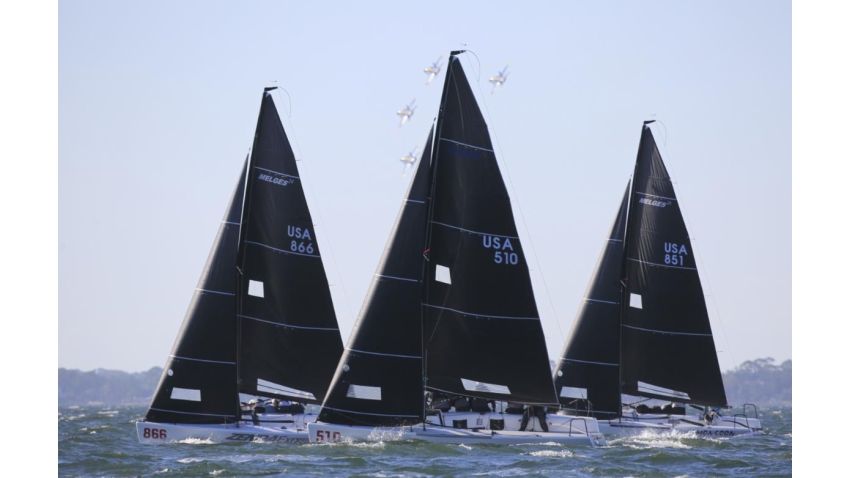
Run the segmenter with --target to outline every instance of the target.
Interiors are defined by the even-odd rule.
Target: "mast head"
[[[466,50],[454,50],[456,51],[451,51],[450,56],[455,56],[466,52]]]
[[[643,123],[644,126],[646,126],[655,122],[657,120],[645,120]]]
[[[278,88],[277,86],[273,86],[269,87],[265,87],[264,89],[264,92],[268,92],[274,90]]]

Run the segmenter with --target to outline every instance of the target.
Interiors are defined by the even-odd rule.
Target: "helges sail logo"
[[[657,207],[663,208],[667,206],[672,204],[672,201],[661,201],[645,198],[640,198],[638,202],[644,204]]]
[[[264,181],[268,182],[282,186],[286,186],[295,182],[294,178],[278,178],[268,174],[262,173],[258,176],[258,179]]]

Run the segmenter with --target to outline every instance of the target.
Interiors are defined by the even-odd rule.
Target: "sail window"
[[[451,285],[451,281],[450,270],[449,268],[438,264],[436,267],[435,280],[441,282]]]
[[[312,393],[295,389],[258,378],[257,381],[257,392],[264,392],[276,395],[295,397],[304,399],[315,400],[315,396]]]
[[[678,391],[639,381],[638,382],[638,391],[655,395],[659,395],[686,400],[690,400],[689,395],[685,392]]]
[[[638,309],[642,309],[642,299],[640,295],[638,294],[631,293],[630,296],[630,307],[636,308]]]
[[[201,402],[201,391],[196,389],[190,389],[178,388],[176,387],[172,389],[171,397],[170,398],[174,400],[181,400]]]
[[[346,395],[351,398],[371,400],[381,400],[381,388],[379,387],[357,385],[351,384]]]
[[[511,393],[508,387],[504,385],[491,384],[462,378],[461,380],[464,388],[468,391],[484,392],[502,394],[509,394]]]
[[[561,390],[560,397],[568,398],[583,399],[587,399],[587,389],[585,388],[568,387],[564,386]]]
[[[259,281],[249,280],[248,294],[257,297],[264,298],[264,291],[263,282]]]

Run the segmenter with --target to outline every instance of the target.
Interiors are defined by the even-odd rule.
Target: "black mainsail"
[[[237,311],[239,343],[237,356],[239,389],[242,393],[283,398],[308,403],[321,403],[342,353],[342,344],[328,283],[294,155],[268,88],[263,95],[247,178],[237,258]]]
[[[631,188],[627,190],[611,230],[609,241],[603,251],[555,373],[555,383],[561,392],[561,404],[565,409],[590,410],[596,418],[615,418],[621,415],[621,393],[637,396],[710,406],[728,406],[703,293],[690,240],[673,186],[649,126],[654,121],[646,121],[643,126]]]
[[[644,124],[635,168],[626,235],[625,284],[622,311],[622,393],[711,406],[726,406],[727,402],[702,288],[690,240],[673,186],[648,124]]]
[[[236,380],[236,352],[235,283],[233,275],[235,265],[247,161],[247,157],[239,180],[234,190],[202,274],[167,362],[145,419],[154,422],[206,424],[232,422],[237,419],[239,408]]]
[[[620,306],[621,284],[628,203],[630,185],[626,186],[619,210],[612,225],[579,309],[570,334],[554,372],[554,381],[562,407],[578,411],[587,411],[597,418],[614,418],[620,415]]]
[[[409,190],[358,320],[318,419],[330,423],[377,426],[417,423],[424,419],[423,394],[426,389],[467,396],[537,404],[556,404],[557,400],[549,371],[548,357],[527,266],[515,226],[509,198],[497,164],[486,124],[454,51],[448,65],[438,119]]]

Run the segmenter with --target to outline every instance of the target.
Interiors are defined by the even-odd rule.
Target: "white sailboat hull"
[[[601,432],[607,435],[638,435],[646,433],[664,433],[691,434],[701,438],[722,438],[755,436],[763,433],[759,419],[739,416],[735,417],[720,417],[709,424],[700,416],[691,415],[639,414],[635,413],[618,419],[598,421]]]
[[[319,422],[309,423],[307,427],[309,440],[313,443],[351,441],[394,441],[417,440],[435,443],[466,444],[501,444],[556,443],[583,446],[603,446],[608,444],[599,429],[595,419],[584,417],[549,416],[554,418],[547,433],[542,431],[536,419],[529,421],[526,431],[518,431],[521,415],[508,415],[497,413],[454,412],[443,415],[445,426],[440,425],[438,416],[429,416],[429,423],[403,427],[380,427],[337,425]],[[489,425],[489,419],[503,419],[507,417],[504,422],[505,430],[495,430],[479,425],[478,420]],[[466,420],[468,428],[455,428],[450,425],[456,420]]]
[[[240,421],[239,425],[233,424],[222,424],[204,425],[160,423],[141,421],[136,424],[139,442],[145,444],[154,444],[180,442],[186,441],[190,442],[195,440],[211,443],[243,443],[256,442],[293,443],[308,443],[307,428],[308,423],[315,421],[317,416],[313,414],[303,414],[289,415],[280,415],[264,416],[260,424],[255,424],[250,421]]]

